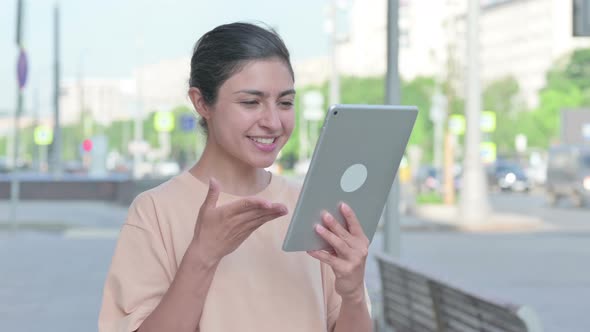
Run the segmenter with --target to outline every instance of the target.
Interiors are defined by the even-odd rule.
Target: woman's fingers
[[[319,224],[316,227],[316,231],[325,241],[329,243],[336,252],[338,256],[348,257],[350,248],[346,242],[335,234],[329,229]]]
[[[250,197],[238,200],[237,200],[227,204],[222,207],[225,211],[225,215],[230,218],[246,212],[251,210],[260,209],[271,209],[273,205],[269,201],[254,197]]]
[[[236,223],[242,223],[250,225],[256,225],[259,223],[265,223],[267,217],[272,217],[270,220],[283,216],[287,214],[287,209],[280,207],[275,207],[270,209],[257,209],[248,211],[238,215],[233,218],[238,222]]]
[[[354,240],[352,236],[331,214],[327,212],[323,212],[322,217],[323,222],[326,228],[330,230],[333,233],[344,241],[349,247],[353,247]]]
[[[369,241],[365,234],[359,221],[355,213],[350,206],[345,203],[341,203],[340,208],[341,212],[346,220],[350,234],[354,237],[362,240],[363,245],[368,245]]]
[[[335,255],[323,250],[317,250],[315,251],[308,251],[307,253],[311,256],[332,267],[336,271],[343,270],[346,264],[346,261],[336,255]]]

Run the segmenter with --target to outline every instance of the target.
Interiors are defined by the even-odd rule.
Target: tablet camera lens
[[[338,114],[338,111],[334,111],[333,114],[336,115]]]

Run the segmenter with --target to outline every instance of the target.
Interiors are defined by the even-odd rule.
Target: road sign
[[[90,139],[84,139],[82,143],[82,147],[85,152],[90,152],[92,150],[93,144],[92,140]]]
[[[584,123],[582,127],[582,137],[583,137],[585,141],[590,141],[590,123]]]
[[[129,142],[128,147],[129,153],[134,154],[136,153],[143,154],[147,153],[149,151],[150,147],[149,143],[147,141],[143,140],[135,141],[136,140]]]
[[[526,136],[523,134],[517,134],[515,138],[515,145],[517,152],[522,153],[526,151],[527,147],[527,136]]]
[[[496,144],[492,142],[482,142],[480,145],[480,152],[482,160],[485,163],[491,163],[495,161],[496,159],[497,151]]]
[[[448,127],[449,125],[449,130],[452,134],[459,135],[463,135],[465,131],[466,125],[466,123],[464,115],[458,114],[454,114],[449,117]]]
[[[21,48],[19,53],[17,65],[17,73],[19,88],[22,89],[25,87],[27,79],[28,69],[28,63],[26,54],[25,49]]]
[[[318,121],[323,119],[325,114],[323,109],[324,99],[323,95],[318,91],[308,91],[303,96],[303,116],[305,120],[312,121]]]
[[[53,139],[53,130],[49,126],[43,125],[38,125],[34,130],[34,140],[35,144],[40,145],[49,145],[52,143]]]
[[[446,119],[446,115],[447,99],[444,95],[438,92],[433,95],[432,100],[432,105],[430,109],[430,120],[435,123],[442,123]]]
[[[496,116],[495,112],[491,111],[485,111],[481,113],[480,124],[481,131],[486,132],[494,132],[496,128]]]
[[[197,123],[195,116],[189,114],[185,114],[180,117],[180,126],[182,130],[188,132],[193,131],[196,127],[196,121]]]
[[[168,112],[160,111],[155,113],[154,120],[154,127],[157,132],[168,132],[172,131],[175,127],[175,125],[174,116],[172,112]]]

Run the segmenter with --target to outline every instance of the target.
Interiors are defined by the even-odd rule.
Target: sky
[[[52,104],[53,52],[53,14],[55,5],[59,2],[61,25],[61,74],[63,79],[78,77],[79,73],[88,78],[123,78],[130,77],[135,66],[157,62],[162,60],[190,56],[195,42],[204,33],[221,24],[236,21],[261,21],[277,29],[291,51],[292,61],[326,55],[328,51],[328,38],[324,31],[324,8],[328,0],[273,1],[269,0],[232,1],[228,0],[103,0],[99,1],[83,0],[25,0],[24,27],[23,43],[29,57],[29,75],[25,93],[25,112],[31,109],[33,95],[38,95],[41,113],[49,113]],[[0,116],[11,116],[14,112],[17,91],[16,64],[18,49],[15,43],[16,17],[16,0],[0,0]]]

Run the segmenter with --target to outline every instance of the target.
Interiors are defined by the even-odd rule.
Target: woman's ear
[[[199,88],[194,87],[190,87],[188,92],[189,96],[190,99],[195,109],[200,116],[206,120],[208,120],[210,116],[210,111],[203,97],[201,92]]]

